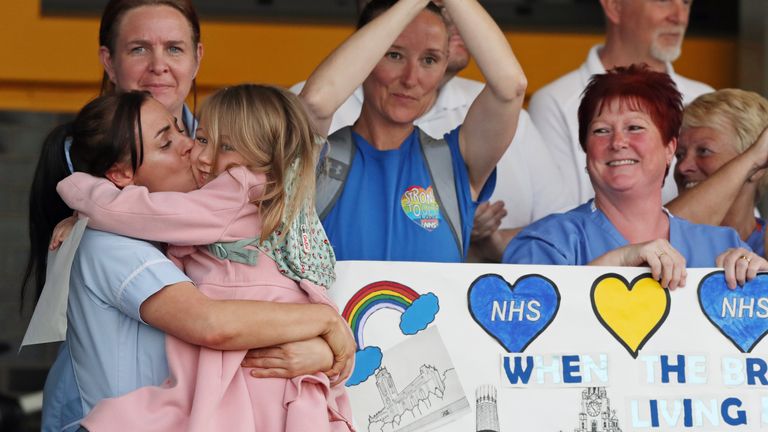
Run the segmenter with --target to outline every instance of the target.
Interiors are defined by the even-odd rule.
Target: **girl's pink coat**
[[[181,261],[184,270],[204,294],[217,299],[242,299],[296,303],[323,303],[333,306],[322,287],[305,280],[300,284],[282,275],[271,258],[260,252],[256,267],[220,260],[212,256],[202,244],[258,237],[261,230],[261,220],[257,207],[249,202],[262,195],[265,178],[244,168],[235,168],[221,175],[200,190],[187,193],[164,192],[148,193],[147,188],[128,186],[121,191],[108,181],[77,173],[62,181],[57,189],[67,204],[90,218],[90,227],[124,235],[169,243],[168,254]],[[327,377],[321,373],[289,379],[255,379],[240,365],[246,351],[219,351],[188,344],[172,336],[167,336],[166,347],[171,376],[161,387],[144,387],[120,397],[104,400],[95,407],[81,424],[90,431],[347,431],[352,429],[350,402],[342,384],[331,388]]]

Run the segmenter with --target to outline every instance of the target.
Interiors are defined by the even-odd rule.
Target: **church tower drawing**
[[[619,425],[619,421],[614,410],[611,409],[610,404],[605,387],[591,387],[582,391],[581,404],[581,410],[579,414],[579,418],[578,427],[574,429],[574,432],[621,432]]]
[[[391,405],[398,393],[391,375],[385,366],[377,371],[375,376],[376,380],[376,384],[385,407]]]
[[[383,408],[375,414],[369,417],[369,425],[378,422],[386,424],[399,424],[403,416],[408,413],[415,418],[415,413],[420,413],[432,405],[432,398],[443,399],[446,387],[442,374],[433,366],[424,364],[419,367],[419,375],[410,382],[402,391],[398,391],[391,374],[386,367],[382,367],[375,373],[376,385],[383,403]]]

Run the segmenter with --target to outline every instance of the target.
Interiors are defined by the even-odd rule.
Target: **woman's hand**
[[[60,221],[55,227],[53,231],[49,245],[49,250],[53,251],[57,249],[70,234],[72,230],[78,219],[76,212],[74,215]]]
[[[644,243],[627,245],[613,250],[594,260],[590,265],[614,266],[635,266],[648,265],[651,270],[652,277],[659,282],[661,286],[671,290],[685,286],[687,277],[686,260],[667,240],[657,239]]]
[[[502,220],[507,214],[503,201],[497,201],[493,203],[485,202],[477,207],[475,214],[471,237],[471,242],[479,241],[487,238],[499,229]]]
[[[293,342],[265,348],[253,349],[248,351],[242,363],[242,367],[253,368],[250,372],[251,376],[258,378],[283,378],[290,379],[298,376],[328,371],[333,367],[334,355],[327,343],[320,336],[303,341]]]
[[[731,248],[719,255],[716,259],[716,266],[724,269],[726,284],[730,289],[734,289],[738,286],[743,286],[746,282],[755,278],[758,271],[763,271],[768,270],[768,262],[762,257],[743,248]]]
[[[321,335],[333,353],[333,365],[325,374],[332,378],[332,385],[341,382],[350,377],[354,363],[354,358],[357,347],[351,329],[345,320],[336,312],[336,318],[326,332]]]

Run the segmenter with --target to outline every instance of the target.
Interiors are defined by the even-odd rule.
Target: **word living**
[[[531,355],[509,354],[502,357],[502,377],[506,386],[513,387],[582,386],[605,386],[609,384],[608,361],[608,354],[541,355]]]
[[[768,397],[762,397],[761,406],[757,406],[753,399],[730,395],[722,397],[702,397],[658,398],[642,400],[634,399],[629,401],[630,420],[633,429],[667,430],[719,430],[723,428],[736,427],[741,429],[760,423],[764,426],[768,424]],[[761,410],[763,415],[758,414]]]
[[[491,321],[534,321],[538,321],[541,317],[541,303],[536,300],[523,301],[507,300],[499,301],[494,299],[491,312]]]

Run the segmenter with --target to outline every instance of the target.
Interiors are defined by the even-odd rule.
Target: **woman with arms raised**
[[[362,82],[364,99],[360,117],[351,128],[342,129],[330,137],[330,163],[318,175],[318,209],[326,231],[339,259],[461,262],[466,254],[476,202],[487,200],[494,187],[494,167],[513,138],[527,83],[523,73],[503,34],[483,8],[475,0],[446,0],[441,2],[455,23],[488,83],[470,108],[463,125],[436,141],[412,125],[433,103],[446,68],[448,33],[439,8],[426,0],[372,0],[361,14],[359,30],[322,62],[309,78],[300,94],[319,133],[326,135],[334,112]],[[349,150],[348,161],[338,162],[333,153],[345,140]],[[333,183],[330,204],[323,208],[323,183]],[[433,164],[429,154],[436,148],[446,156]],[[438,180],[447,173],[447,181]]]
[[[667,74],[651,71],[643,66],[633,65],[629,67],[618,67],[602,75],[595,75],[586,89],[578,112],[580,141],[587,155],[587,170],[595,191],[595,199],[569,212],[550,216],[526,228],[508,245],[503,258],[504,263],[514,263],[576,265],[650,266],[653,276],[670,289],[685,285],[686,267],[724,267],[728,285],[733,287],[755,277],[757,271],[768,269],[766,260],[753,253],[731,228],[692,224],[671,214],[661,205],[661,186],[676,150],[682,115],[681,95]]]

